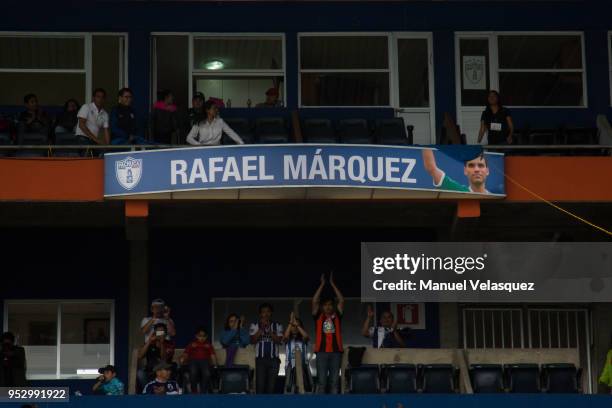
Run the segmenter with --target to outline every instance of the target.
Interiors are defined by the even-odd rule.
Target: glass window
[[[461,106],[484,106],[490,86],[489,55],[489,43],[488,39],[477,38],[473,39],[461,39],[459,45],[460,51],[461,95]]]
[[[499,72],[500,93],[503,98],[504,104],[511,106],[581,106],[584,104],[583,99],[583,80],[582,73],[542,72]]]
[[[278,37],[196,37],[194,41],[194,70],[276,70],[283,69],[282,38]]]
[[[155,56],[154,63],[155,83],[154,90],[159,91],[167,89],[171,90],[174,94],[177,105],[181,107],[189,106],[190,103],[188,93],[189,87],[188,83],[189,67],[188,59],[189,51],[189,43],[187,35],[181,35],[171,36],[162,35],[153,37],[153,47]],[[156,95],[152,94],[152,100],[156,101]]]
[[[40,37],[0,37],[0,68],[5,69],[84,69],[84,38]]]
[[[559,35],[554,36],[550,35],[517,35],[507,36],[503,35],[498,37],[499,51],[499,69],[582,69],[582,56],[581,37],[575,35],[571,36]]]
[[[124,38],[121,36],[105,35],[94,35],[92,39],[92,89],[99,88],[105,89],[107,93],[106,104],[105,108],[109,111],[116,105],[117,101],[116,95],[118,90],[125,85],[122,58],[124,51]]]
[[[24,346],[26,353],[27,379],[86,378],[97,375],[97,369],[107,364],[113,364],[111,353],[114,341],[111,335],[113,302],[73,302],[67,301],[57,302],[53,301],[43,302],[14,302],[8,301],[6,305],[8,312],[8,320],[5,324],[5,329],[15,334],[17,344]]]
[[[399,39],[397,43],[398,47],[398,62],[399,96],[400,107],[429,107],[429,65],[428,44],[426,39]]]
[[[256,107],[265,102],[267,89],[274,88],[279,89],[279,100],[283,100],[282,89],[283,91],[282,77],[240,76],[195,76],[194,81],[194,92],[198,91],[204,93],[206,98],[213,97],[224,100],[226,106],[231,103],[231,107],[238,108],[244,108],[249,106],[249,101],[251,101],[251,107]]]
[[[35,93],[38,97],[39,103],[43,106],[62,106],[67,99],[74,98],[83,104],[86,91],[86,77],[85,73],[40,73],[18,72],[4,72],[0,74],[0,105],[22,105],[24,95],[31,93]]]
[[[326,36],[304,35],[300,37],[300,58],[301,106],[390,106],[389,52],[388,36]]]

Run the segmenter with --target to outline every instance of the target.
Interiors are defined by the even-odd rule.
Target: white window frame
[[[456,105],[458,110],[464,110],[468,111],[472,109],[482,110],[483,106],[465,106],[461,105],[461,72],[460,49],[459,47],[460,39],[471,38],[476,38],[488,39],[489,45],[489,51],[490,89],[499,90],[499,72],[582,72],[583,98],[583,105],[566,106],[548,105],[544,106],[534,105],[506,105],[511,108],[528,109],[588,109],[587,79],[586,75],[587,65],[585,50],[584,31],[493,31],[471,31],[467,32],[459,31],[455,33],[455,74],[456,96]],[[579,36],[581,41],[582,69],[499,69],[499,61],[498,36],[566,36],[569,35]]]
[[[286,106],[287,94],[286,89],[287,85],[286,76],[286,36],[284,32],[258,33],[249,32],[242,33],[188,32],[151,32],[150,37],[154,45],[154,37],[165,36],[183,36],[187,37],[188,45],[188,101],[191,101],[193,97],[193,84],[194,76],[211,76],[215,77],[226,76],[226,77],[239,76],[270,78],[282,76],[283,80],[283,106]],[[274,69],[260,70],[249,69],[219,70],[214,71],[202,69],[194,69],[193,65],[194,61],[194,41],[199,38],[205,38],[208,37],[226,39],[231,39],[243,37],[248,37],[253,39],[262,38],[278,37],[282,43],[281,47],[282,51],[282,69],[272,70]],[[151,105],[153,104],[157,93],[157,68],[155,62],[155,54],[156,50],[152,47],[152,65],[151,86],[152,92]]]
[[[298,64],[297,68],[298,84],[298,107],[306,109],[338,109],[362,109],[372,108],[376,109],[387,108],[393,108],[394,94],[393,77],[393,63],[394,59],[392,55],[394,47],[392,45],[393,39],[392,33],[388,32],[299,32],[297,35],[297,58]],[[302,73],[387,73],[389,77],[388,83],[389,85],[389,103],[385,105],[356,106],[354,105],[302,105],[301,85],[302,81]],[[302,69],[301,64],[301,37],[387,37],[387,48],[388,54],[387,69]]]
[[[97,377],[99,374],[61,374],[61,369],[60,365],[61,359],[61,327],[62,305],[67,304],[99,303],[108,304],[110,307],[110,353],[109,357],[111,365],[114,365],[115,359],[115,301],[111,299],[8,299],[4,301],[3,326],[3,332],[9,331],[8,324],[9,310],[8,306],[12,304],[42,304],[55,305],[57,309],[57,338],[56,375],[40,374],[28,375],[27,380],[47,380],[70,379],[91,379]]]
[[[85,104],[90,100],[94,86],[92,83],[92,36],[115,36],[123,38],[123,42],[119,49],[120,56],[119,61],[119,77],[120,82],[117,89],[128,86],[128,34],[124,32],[32,32],[10,31],[0,31],[0,37],[23,37],[46,38],[80,38],[84,40],[84,61],[82,69],[30,69],[8,68],[0,68],[0,73],[48,73],[85,74],[85,93],[82,97]],[[112,94],[115,90],[106,90]]]

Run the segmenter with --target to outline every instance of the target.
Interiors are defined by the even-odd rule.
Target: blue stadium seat
[[[422,391],[424,393],[454,393],[456,388],[455,383],[455,371],[453,366],[449,364],[426,364],[418,366],[421,373]]]
[[[287,129],[283,117],[270,117],[268,118],[257,118],[255,124],[255,132],[259,143],[265,144],[284,143],[288,143],[289,137]]]
[[[413,144],[412,139],[408,138],[403,118],[400,117],[396,118],[378,119],[375,124],[374,135],[375,139],[378,144],[391,145],[409,145]]]
[[[337,143],[337,138],[331,123],[330,119],[305,119],[302,125],[302,131],[305,141],[309,143]]]
[[[352,144],[373,144],[372,136],[366,120],[364,119],[347,119],[338,121],[338,133],[341,143]]]
[[[68,145],[78,145],[79,143],[75,134],[71,132],[55,132],[55,146]],[[58,157],[76,157],[80,156],[79,150],[56,149],[54,155]]]
[[[249,389],[249,366],[236,365],[232,367],[223,367],[219,368],[219,393],[226,394],[247,393]]]
[[[386,367],[386,392],[395,394],[400,393],[413,393],[417,392],[417,369],[415,365],[411,364],[403,364],[401,365],[394,365]]]
[[[505,367],[509,392],[514,393],[537,393],[541,392],[540,377],[539,366],[536,364],[510,364]]]
[[[474,393],[500,393],[504,391],[503,380],[503,370],[501,364],[477,364],[475,365],[471,365],[469,372]]]
[[[224,118],[224,120],[243,140],[247,144],[251,144],[255,143],[255,137],[253,132],[252,127],[248,119],[244,118]],[[236,143],[224,133],[222,139],[222,144],[227,145],[231,145]]]
[[[351,368],[349,372],[350,377],[349,380],[349,392],[357,394],[375,394],[380,392],[379,367],[376,365],[362,365],[355,368]]]
[[[547,393],[578,393],[580,388],[580,382],[581,370],[576,368],[573,364],[563,363],[559,363],[557,364],[546,364],[542,365],[542,369],[543,387]]]
[[[34,145],[47,146],[49,143],[48,137],[46,133],[30,132],[20,132],[18,138],[18,144],[23,145]],[[15,153],[17,157],[44,157],[48,156],[48,149],[30,149],[28,150],[19,150]]]

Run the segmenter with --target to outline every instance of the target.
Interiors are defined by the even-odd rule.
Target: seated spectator
[[[257,104],[256,107],[261,108],[273,108],[280,107],[281,105],[279,99],[279,92],[277,88],[270,88],[265,92],[266,98],[265,102]]]
[[[159,323],[163,324],[167,327],[168,335],[173,338],[176,334],[176,331],[174,322],[170,317],[170,308],[165,304],[164,300],[158,298],[153,300],[151,304],[151,316],[144,317],[141,322],[141,330],[145,337],[144,341],[147,342],[149,338],[154,332],[154,326]]]
[[[251,324],[249,332],[251,339],[251,343],[255,345],[256,353],[255,365],[256,387],[257,394],[271,394],[275,392],[276,381],[278,376],[280,363],[279,354],[279,346],[282,342],[283,330],[280,324],[271,320],[273,309],[271,304],[264,303],[259,306],[259,320],[255,323]]]
[[[0,387],[22,387],[26,386],[26,360],[25,351],[23,347],[15,345],[15,337],[13,333],[9,332],[4,332],[1,337],[2,341],[0,355],[0,360],[2,364],[0,368]]]
[[[499,93],[494,90],[488,92],[487,105],[481,116],[481,123],[478,138],[478,143],[481,143],[486,132],[489,145],[512,144],[513,139],[514,127],[510,111],[502,105]]]
[[[217,358],[213,347],[209,340],[206,330],[202,326],[196,330],[194,341],[188,344],[181,357],[181,365],[189,365],[189,372],[191,388],[191,393],[198,393],[198,384],[200,385],[199,393],[208,393],[211,374],[211,364],[215,369],[217,365]]]
[[[296,391],[296,350],[300,350],[305,389],[311,390],[310,378],[306,356],[309,337],[303,327],[303,323],[300,319],[295,317],[293,311],[290,315],[289,323],[283,337],[286,347],[286,362],[285,375],[289,377],[286,383],[286,391],[290,393]]]
[[[97,378],[97,382],[93,385],[92,391],[104,395],[124,395],[124,385],[116,376],[116,371],[114,365],[108,365],[97,370],[101,375]]]
[[[93,98],[92,102],[84,105],[80,108],[77,115],[78,119],[78,124],[75,132],[78,137],[79,143],[87,145],[98,144],[110,144],[109,123],[109,117],[107,113],[104,109],[104,105],[106,96],[106,91],[101,88],[96,88],[93,93]],[[102,139],[99,137],[102,131]]]
[[[197,125],[193,126],[187,137],[187,143],[194,145],[205,145],[207,146],[220,145],[223,131],[238,144],[244,144],[244,143],[240,136],[225,123],[218,115],[218,109],[216,105],[210,101],[207,101],[204,107],[206,115],[206,118],[200,121]]]
[[[143,389],[143,394],[164,395],[177,395],[182,393],[176,381],[170,379],[172,366],[166,363],[160,363],[154,367],[155,377],[154,379],[146,384]]]
[[[151,129],[154,141],[163,144],[171,144],[176,143],[176,139],[179,128],[179,124],[176,104],[174,102],[174,96],[170,90],[163,90],[158,93],[157,102],[154,104],[151,116]]]
[[[227,317],[224,329],[220,341],[222,345],[226,350],[226,356],[225,367],[232,367],[236,353],[239,348],[244,348],[250,344],[250,337],[247,329],[243,327],[245,320],[244,316],[239,317],[235,314],[231,314]]]
[[[27,133],[42,133],[47,134],[49,131],[50,121],[48,116],[39,106],[38,99],[35,94],[28,94],[24,96],[24,103],[26,110],[20,113],[17,118],[19,131]]]
[[[367,316],[363,324],[362,331],[362,336],[372,339],[372,346],[375,348],[401,348],[406,347],[405,336],[405,330],[397,330],[397,322],[395,322],[393,314],[389,311],[385,311],[381,314],[379,324],[372,326],[371,324],[374,317],[374,311],[372,306],[368,304]]]
[[[180,142],[184,142],[191,129],[201,121],[205,118],[204,108],[205,99],[205,95],[201,92],[197,92],[193,95],[192,102],[192,107],[188,111],[186,116],[183,121],[183,140]]]
[[[78,103],[75,99],[70,99],[65,102],[63,110],[56,118],[55,125],[55,132],[59,133],[70,132],[75,132],[76,126],[78,122],[77,114],[80,107]]]
[[[155,372],[154,368],[161,363],[168,364],[174,374],[174,367],[173,360],[175,349],[175,343],[167,338],[167,329],[165,324],[157,322],[154,326],[154,333],[150,336],[148,341],[141,347],[138,353],[139,360],[145,358],[145,364],[144,369],[140,369],[137,374],[140,385],[143,385],[152,379]]]
[[[142,135],[138,128],[138,124],[135,112],[131,106],[133,99],[133,91],[129,88],[123,88],[118,91],[118,103],[111,112],[110,116],[111,138],[111,144],[115,145],[138,144],[150,144]]]

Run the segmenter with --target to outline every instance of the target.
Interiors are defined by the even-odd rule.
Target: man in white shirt
[[[109,115],[103,108],[105,100],[106,94],[105,90],[101,88],[96,88],[93,93],[93,99],[91,103],[85,104],[81,107],[77,115],[78,123],[75,132],[82,144],[110,144],[109,121]],[[103,132],[103,140],[99,137],[101,129]]]
[[[244,143],[240,136],[223,121],[218,115],[218,107],[210,100],[205,103],[205,118],[193,126],[187,137],[187,143],[193,145],[205,145],[209,146],[220,145],[223,132],[224,132],[238,144],[244,144]]]

